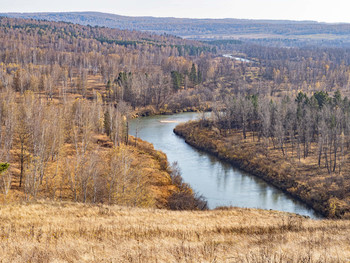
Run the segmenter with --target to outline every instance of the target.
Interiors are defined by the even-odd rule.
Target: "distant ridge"
[[[0,13],[0,16],[19,18],[44,20],[53,21],[60,21],[93,26],[102,26],[114,28],[133,30],[148,31],[160,34],[166,33],[187,38],[208,40],[229,39],[295,39],[304,41],[309,40],[315,41],[324,40],[350,42],[350,24],[335,24],[321,23],[313,21],[264,20],[236,19],[231,18],[223,19],[198,19],[184,18],[162,17],[132,17],[106,13],[94,12],[63,12],[55,13],[47,12],[45,13]]]

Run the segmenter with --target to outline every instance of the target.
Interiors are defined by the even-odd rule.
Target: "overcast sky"
[[[57,1],[39,0],[0,0],[0,12],[50,12],[73,11],[94,11],[105,12],[123,15],[136,16],[180,17],[203,18],[237,18],[262,19],[312,20],[326,22],[350,22],[350,0],[254,0],[61,0]]]

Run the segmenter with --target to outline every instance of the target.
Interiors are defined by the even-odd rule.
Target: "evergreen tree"
[[[172,81],[173,87],[174,90],[176,91],[180,89],[183,85],[183,81],[184,79],[182,74],[176,71],[172,71],[171,74]]]
[[[199,69],[197,75],[197,84],[201,83],[202,81],[202,73]]]
[[[334,106],[341,106],[342,100],[341,94],[339,90],[337,90],[334,94],[333,98],[333,102]]]
[[[189,76],[190,81],[195,84],[197,84],[198,78],[197,72],[195,64],[192,64],[191,70]]]
[[[106,91],[108,99],[112,98],[111,97],[112,84],[110,80],[109,79],[106,85]]]
[[[318,103],[319,107],[320,108],[321,108],[330,101],[330,100],[329,96],[327,92],[319,91],[320,92],[315,92],[313,96],[314,96]]]
[[[132,74],[131,72],[127,73],[123,72],[120,72],[117,79],[115,81],[122,89],[123,90],[122,95],[123,93],[122,99],[127,102],[129,102],[131,103],[134,108],[135,106],[135,99],[134,101],[135,96],[134,92],[132,88]]]
[[[8,169],[9,165],[8,163],[0,163],[0,174]]]

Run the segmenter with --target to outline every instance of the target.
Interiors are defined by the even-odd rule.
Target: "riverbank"
[[[261,179],[234,168],[229,164],[209,154],[198,151],[194,148],[189,146],[183,139],[173,133],[173,129],[180,123],[198,119],[203,119],[203,113],[181,113],[170,116],[165,115],[140,118],[130,121],[129,130],[130,134],[142,139],[153,144],[155,149],[160,150],[166,154],[168,159],[169,163],[177,162],[184,180],[199,193],[207,199],[209,208],[214,209],[221,206],[234,206],[278,210],[308,216],[315,218],[319,217],[313,210],[301,202],[299,202]]]
[[[208,112],[212,111],[212,109],[209,105],[202,105],[198,107],[182,107],[173,109],[169,109],[167,106],[159,109],[155,109],[157,108],[153,106],[148,106],[139,108],[133,111],[131,115],[132,115],[132,118],[142,117],[146,117],[160,115],[171,115],[179,113],[194,112]]]
[[[243,140],[240,131],[231,131],[225,134],[221,134],[218,130],[214,129],[209,125],[202,127],[198,121],[178,125],[173,131],[178,135],[185,138],[186,142],[195,147],[217,156],[221,159],[225,160],[241,169],[259,177],[294,197],[302,201],[325,216],[331,218],[350,218],[348,199],[335,196],[334,186],[329,187],[324,181],[333,179],[331,177],[326,179],[324,174],[317,175],[317,171],[312,170],[312,166],[301,163],[295,163],[281,156],[278,151],[274,152],[272,148],[268,155],[262,152],[256,141],[248,136],[248,140]],[[338,178],[336,175],[332,175],[334,180]]]
[[[96,174],[84,176],[76,173],[70,162],[64,163],[54,160],[49,160],[45,174],[46,178],[37,188],[36,197],[28,196],[26,183],[20,185],[20,168],[19,161],[15,159],[10,164],[9,170],[11,177],[10,187],[7,194],[0,193],[0,203],[16,203],[24,201],[46,200],[59,201],[72,201],[90,203],[102,203],[151,208],[171,209],[170,205],[179,193],[185,193],[186,200],[195,200],[195,193],[188,184],[183,183],[181,176],[178,175],[175,181],[165,153],[153,148],[152,144],[129,135],[128,145],[123,143],[115,147],[108,136],[100,134],[94,134],[89,146],[91,149],[95,149],[96,153],[90,160],[96,159]],[[71,161],[75,159],[75,145],[67,143],[60,148],[60,154]],[[196,207],[190,207],[190,202],[187,207],[181,206],[182,209],[196,209]],[[84,190],[87,194],[84,200]],[[16,146],[15,153],[19,150]]]
[[[350,257],[349,245],[350,222],[345,220],[312,220],[294,214],[265,210],[237,208],[230,208],[222,210],[198,211],[170,211],[162,209],[145,209],[117,206],[98,205],[66,202],[54,202],[42,201],[37,203],[9,204],[1,206],[0,221],[0,254],[3,262],[194,262],[347,262]]]
[[[161,151],[154,149],[153,144],[142,140],[133,136],[129,136],[129,148],[133,148],[138,155],[135,161],[141,164],[145,169],[145,173],[148,174],[147,179],[152,192],[150,196],[155,199],[155,207],[160,208],[164,208],[172,210],[207,210],[207,202],[195,193],[189,184],[185,183],[181,175],[181,172],[175,167],[170,166],[166,154]],[[143,154],[146,157],[142,157]]]

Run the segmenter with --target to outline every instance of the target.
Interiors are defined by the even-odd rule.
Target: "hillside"
[[[105,203],[146,207],[168,207],[168,198],[173,194],[179,194],[194,201],[192,189],[177,177],[178,186],[172,180],[166,157],[163,153],[155,151],[152,145],[128,136],[128,122],[136,114],[146,108],[145,112],[160,112],[165,102],[175,91],[170,87],[171,65],[167,64],[168,59],[173,60],[173,65],[181,65],[190,69],[193,64],[192,58],[208,52],[202,43],[184,40],[177,37],[156,35],[142,32],[83,26],[64,23],[5,18],[0,18],[0,163],[9,163],[9,168],[0,175],[0,202],[31,200],[46,198],[54,200],[73,200],[77,202]],[[178,55],[181,50],[182,56]]]
[[[334,45],[342,45],[350,43],[350,24],[334,24],[320,23],[312,21],[261,20],[235,19],[197,19],[150,17],[130,17],[104,13],[92,12],[67,12],[65,13],[1,13],[0,16],[5,16],[17,18],[36,19],[52,21],[62,21],[84,25],[99,26],[132,30],[136,30],[153,32],[159,34],[165,33],[193,39],[232,39],[255,40],[263,41],[265,44],[270,42],[275,43],[281,42],[287,45],[307,45],[311,44]]]
[[[184,87],[191,88],[208,78],[204,68],[200,68],[196,61],[200,58],[204,62],[210,59],[215,52],[215,48],[196,41],[184,40],[178,37],[159,35],[143,32],[77,25],[69,23],[5,18],[0,18],[0,66],[2,71],[0,75],[0,87],[6,88],[10,86],[22,94],[28,90],[47,95],[50,99],[65,96],[71,94],[78,94],[85,98],[91,99],[93,94],[88,92],[92,80],[105,101],[116,103],[122,100],[130,104],[133,108],[151,106],[157,111],[167,105],[177,101],[176,96],[171,96]]]
[[[41,202],[29,204],[8,204],[1,207],[0,220],[0,253],[2,262],[198,262],[347,262],[350,257],[350,221],[320,220],[316,221],[299,216],[280,212],[237,208],[197,212],[185,211],[181,212],[162,210],[131,208],[116,206],[90,205],[62,202]]]

